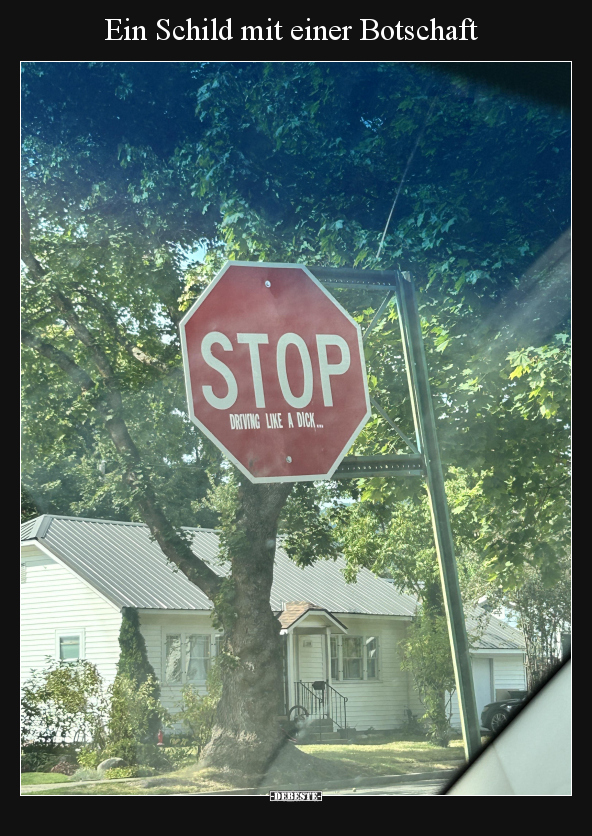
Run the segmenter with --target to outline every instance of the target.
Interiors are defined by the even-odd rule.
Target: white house
[[[44,667],[46,656],[65,659],[86,658],[94,663],[108,684],[114,680],[119,652],[118,637],[123,607],[137,608],[149,658],[161,685],[161,701],[171,712],[177,710],[182,685],[187,681],[204,688],[206,675],[220,641],[211,622],[212,602],[168,562],[144,524],[44,515],[21,525],[21,682],[29,677],[31,669]],[[354,584],[344,582],[342,559],[321,561],[304,569],[297,566],[281,548],[277,549],[271,604],[280,621],[284,645],[285,711],[298,704],[314,710],[322,698],[338,726],[383,730],[399,728],[407,719],[407,712],[422,713],[421,704],[409,673],[401,670],[398,646],[415,614],[416,600],[363,568]],[[519,631],[476,608],[466,623],[472,634],[477,617],[485,617],[485,626],[471,651],[479,713],[484,704],[507,696],[508,689],[525,689],[524,641]],[[217,557],[218,537],[213,530],[191,529],[193,551],[221,575],[226,570]]]

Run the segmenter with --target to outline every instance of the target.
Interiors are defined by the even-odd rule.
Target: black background
[[[411,9],[402,6],[382,7],[380,11],[340,9],[330,13],[290,9],[285,6],[262,12],[260,6],[250,10],[217,4],[211,7],[199,4],[174,4],[174,11],[164,6],[156,12],[137,6],[127,11],[116,4],[107,4],[100,13],[93,10],[89,13],[81,5],[79,14],[59,14],[54,11],[36,13],[21,26],[19,41],[22,60],[51,61],[69,60],[232,61],[238,60],[261,61],[373,61],[518,62],[569,62],[572,58],[573,29],[578,23],[572,18],[562,19],[539,12],[529,20],[497,5],[494,11],[470,3],[464,11],[450,11],[440,4]],[[433,17],[440,26],[459,25],[464,18],[475,20],[477,40],[459,41],[360,41],[362,17],[377,19],[379,25],[428,25]],[[184,25],[189,16],[194,25],[204,25],[204,18],[216,18],[219,27],[231,16],[233,41],[156,41],[157,21],[162,18],[170,20],[170,25]],[[306,26],[308,17],[311,25],[339,26],[352,25],[348,41],[294,41],[289,37],[292,25]],[[122,25],[144,25],[147,41],[106,41],[106,17],[122,18]],[[240,41],[241,27],[245,25],[269,26],[269,20],[282,23],[283,41]]]

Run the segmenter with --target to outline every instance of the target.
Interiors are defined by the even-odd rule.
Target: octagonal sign
[[[300,265],[229,261],[183,318],[180,328],[190,418],[253,483],[322,480],[330,477],[371,415],[360,327],[306,268]]]

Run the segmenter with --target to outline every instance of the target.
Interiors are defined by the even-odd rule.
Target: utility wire
[[[409,156],[391,208],[379,246],[376,258],[380,257],[381,252],[392,216],[400,193],[408,171],[412,162],[418,146],[429,120],[437,99],[437,95],[433,99],[421,129],[418,135],[414,146]]]

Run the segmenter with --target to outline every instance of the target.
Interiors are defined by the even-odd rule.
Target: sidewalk
[[[326,781],[323,786],[291,785],[272,786],[247,789],[238,789],[230,791],[221,791],[205,793],[197,793],[197,795],[267,795],[272,791],[280,789],[285,791],[328,790],[354,788],[370,788],[397,784],[414,783],[420,781],[436,781],[441,779],[444,784],[456,773],[456,768],[422,773],[408,773],[404,775],[393,775],[362,777],[347,781]],[[195,793],[182,793],[182,795],[192,795]],[[459,761],[459,766],[465,763]]]
[[[175,794],[192,795],[224,796],[241,795],[266,795],[272,791],[280,789],[288,791],[344,789],[351,787],[378,787],[393,784],[412,783],[418,781],[448,780],[455,773],[457,768],[463,765],[465,761],[459,761],[456,768],[419,773],[409,773],[402,775],[392,775],[361,777],[350,780],[326,781],[323,786],[288,785],[253,788],[241,788],[211,792],[179,793]],[[21,794],[29,794],[49,789],[55,789],[92,784],[119,783],[124,782],[128,783],[143,779],[133,778],[122,778],[120,779],[108,779],[96,781],[84,781],[48,784],[41,784],[21,787]]]

